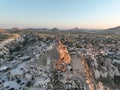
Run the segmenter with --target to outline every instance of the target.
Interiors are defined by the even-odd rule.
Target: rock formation
[[[85,76],[86,82],[88,85],[90,90],[96,90],[95,87],[95,85],[93,81],[94,80],[91,72],[86,61],[85,60],[83,55],[81,55],[81,58],[84,69]]]
[[[66,65],[69,64],[70,64],[71,60],[71,58],[66,47],[65,48],[65,44],[64,46],[60,40],[59,40],[57,49],[59,53],[60,58],[56,63],[56,67],[55,65],[56,69],[63,71],[65,71],[67,69]]]

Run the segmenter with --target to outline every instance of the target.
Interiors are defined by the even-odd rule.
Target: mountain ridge
[[[4,29],[0,28],[0,32],[5,32],[5,30],[14,31],[26,30],[30,30],[41,31],[46,31],[55,32],[64,31],[77,32],[89,32],[93,33],[97,32],[101,32],[104,33],[102,32],[113,33],[120,33],[120,26],[115,26],[117,27],[114,27],[106,29],[95,29],[83,28],[79,28],[77,27],[69,29],[65,29],[53,28],[52,29],[46,28],[24,28],[20,29],[18,28]]]

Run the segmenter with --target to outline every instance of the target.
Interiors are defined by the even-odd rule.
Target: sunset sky
[[[76,27],[83,28],[108,28],[120,25],[120,0],[0,0],[0,28],[10,28],[14,27],[25,28],[29,27],[32,28],[44,28],[42,27],[51,28],[55,27],[60,28],[72,28]]]

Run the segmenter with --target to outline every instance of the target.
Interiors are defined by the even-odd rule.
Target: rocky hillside
[[[33,90],[37,89],[42,90],[119,90],[120,88],[120,81],[119,83],[120,77],[120,39],[118,35],[114,36],[110,34],[106,35],[80,34],[75,35],[73,34],[59,35],[59,40],[57,34],[55,35],[49,33],[49,34],[41,32],[23,31],[18,31],[20,32],[16,34],[12,34],[14,37],[7,39],[4,41],[0,42],[0,90]]]

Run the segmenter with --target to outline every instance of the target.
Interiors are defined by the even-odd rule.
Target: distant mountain
[[[75,27],[77,28],[70,29],[65,31],[68,31],[74,33],[95,33],[103,30],[97,29],[91,29],[79,28]]]
[[[59,31],[61,29],[56,28],[52,28],[51,31]]]
[[[23,30],[30,30],[41,31],[47,31],[51,29],[45,28],[27,28]]]
[[[77,28],[69,29],[68,31],[72,32],[83,33],[102,33],[106,34],[104,33],[115,34],[120,34],[120,26],[115,27],[106,29],[81,29]]]
[[[22,30],[26,30],[35,31],[40,31],[44,32],[45,30],[45,32],[56,33],[65,32],[78,33],[103,33],[107,34],[105,33],[116,34],[120,34],[120,26],[115,27],[106,29],[91,29],[79,28],[75,27],[77,28],[68,29],[64,29],[64,30],[57,28],[51,28],[53,29],[45,28],[30,28],[20,29],[15,27],[15,28],[8,29],[4,30],[5,29],[0,29],[0,32],[10,31],[11,33],[11,31],[14,32],[18,32]]]
[[[120,31],[120,26],[116,26],[118,27],[115,27],[107,29],[107,30],[112,31]]]
[[[120,34],[120,26],[116,26],[118,27],[108,28],[110,29],[105,29],[104,33],[105,32],[110,33]]]

